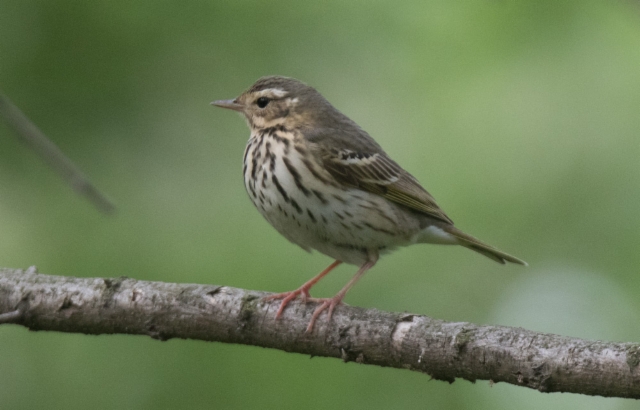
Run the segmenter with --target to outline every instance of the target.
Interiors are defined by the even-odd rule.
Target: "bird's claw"
[[[306,334],[312,332],[314,326],[317,319],[322,312],[328,308],[327,322],[330,321],[335,307],[341,304],[343,298],[341,295],[337,295],[331,298],[311,298],[310,300],[311,302],[322,303],[315,310],[307,327]]]
[[[272,295],[266,296],[263,300],[268,301],[282,299],[280,306],[276,314],[275,319],[278,319],[282,314],[287,305],[293,300],[300,296],[300,299],[305,303],[311,299],[308,288],[302,287],[295,290]]]
[[[283,299],[275,316],[276,321],[280,317],[288,304],[299,296],[303,303],[312,302],[320,304],[314,311],[306,330],[307,334],[312,331],[316,321],[322,312],[328,309],[328,313],[327,322],[331,319],[334,309],[343,301],[339,294],[331,298],[312,298],[309,293],[308,289],[302,287],[292,291],[267,296],[263,299],[267,301]]]

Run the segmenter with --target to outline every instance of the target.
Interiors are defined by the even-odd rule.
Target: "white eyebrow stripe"
[[[264,96],[269,96],[276,97],[280,98],[285,96],[289,93],[284,90],[277,88],[271,88],[267,89],[264,89],[254,94],[259,97]]]

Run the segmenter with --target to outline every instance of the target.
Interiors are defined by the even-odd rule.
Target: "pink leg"
[[[277,312],[275,318],[278,319],[282,314],[288,303],[299,295],[301,295],[301,299],[305,302],[310,298],[309,290],[321,279],[336,267],[342,263],[341,261],[337,260],[330,265],[316,276],[304,284],[296,290],[272,295],[265,297],[265,300],[283,299]]]
[[[329,298],[309,299],[312,301],[322,303],[314,312],[307,328],[305,332],[311,332],[318,317],[323,311],[329,308],[327,321],[330,320],[335,307],[341,303],[346,294],[350,289],[364,274],[367,271],[374,266],[377,260],[377,256],[373,260],[366,262],[362,265],[354,276],[333,298]]]

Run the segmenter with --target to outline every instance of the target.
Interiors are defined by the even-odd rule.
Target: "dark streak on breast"
[[[278,179],[275,174],[272,174],[272,181],[281,195],[285,201],[285,202],[289,203],[290,199],[287,193],[282,186],[278,180]]]
[[[307,208],[307,213],[312,221],[313,223],[317,223],[317,221],[314,214]]]
[[[312,190],[313,194],[318,198],[323,205],[327,205],[328,203],[328,201],[327,201],[322,193],[316,190]]]
[[[346,204],[347,202],[344,198],[338,195],[334,194],[332,196],[337,200],[343,204]]]
[[[270,171],[273,173],[275,171],[276,165],[276,158],[275,154],[271,153],[270,156]]]
[[[302,208],[299,205],[293,198],[290,198],[290,202],[291,204],[296,210],[299,214],[302,214],[303,212]]]
[[[283,161],[286,167],[292,176],[297,187],[305,196],[310,197],[311,193],[302,183],[302,178],[300,174],[297,170],[291,163],[287,156],[283,157]]]
[[[253,155],[252,160],[252,166],[251,175],[251,179],[254,180],[256,179],[257,167],[258,169],[257,163],[258,157],[255,155]]]

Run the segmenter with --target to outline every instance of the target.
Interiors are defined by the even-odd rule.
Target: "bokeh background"
[[[243,188],[240,159],[249,133],[242,119],[208,104],[215,99],[235,97],[262,75],[278,74],[296,77],[318,88],[333,104],[364,127],[399,162],[426,186],[459,227],[530,262],[531,267],[501,266],[459,247],[414,246],[387,256],[347,295],[348,304],[394,311],[409,311],[448,320],[508,325],[592,339],[640,342],[640,251],[640,5],[634,1],[343,1],[72,1],[0,1],[0,87],[118,204],[118,214],[107,218],[75,194],[0,123],[0,266],[22,268],[36,264],[43,273],[80,276],[127,276],[147,280],[215,284],[271,291],[292,290],[331,262],[326,256],[306,253],[281,238],[253,208]],[[144,337],[36,333],[10,325],[0,327],[0,408],[5,409],[319,408],[550,409],[631,409],[638,405],[631,401],[564,394],[543,394],[503,384],[431,381],[424,375],[244,346],[176,340],[163,343]],[[332,296],[355,271],[343,265],[315,288],[315,295]]]

